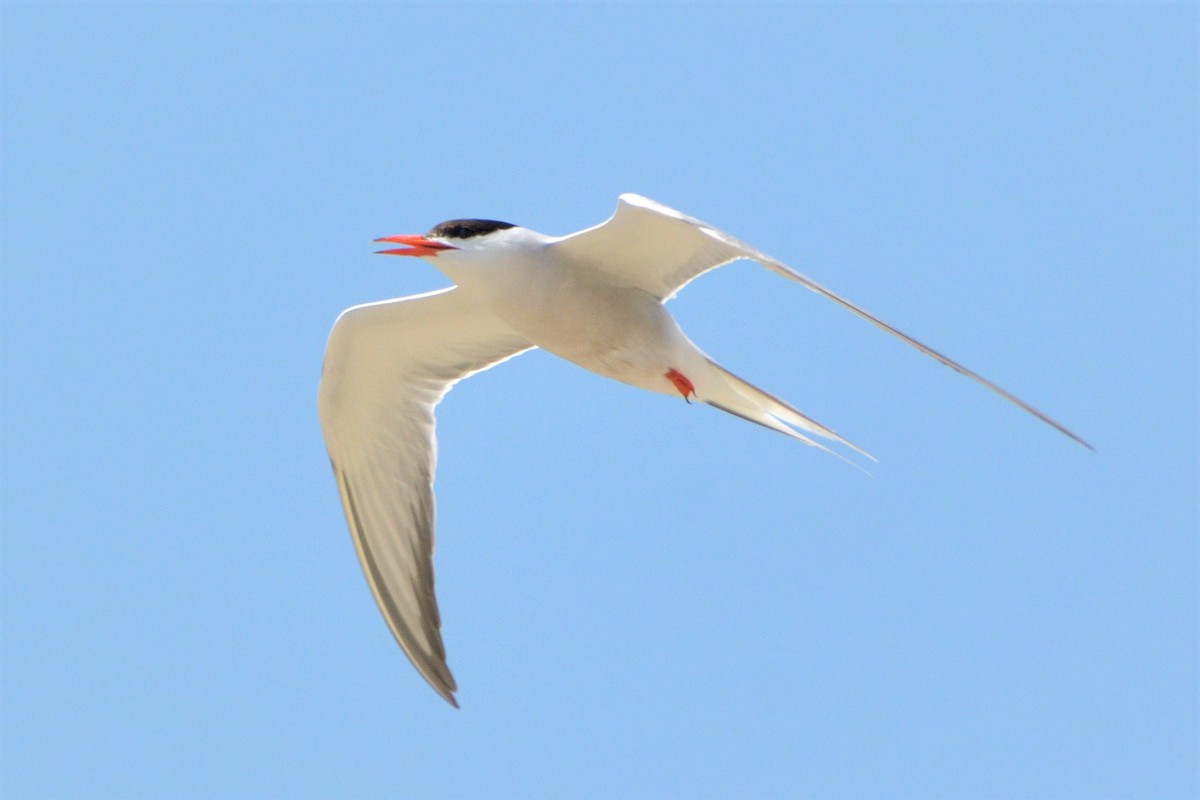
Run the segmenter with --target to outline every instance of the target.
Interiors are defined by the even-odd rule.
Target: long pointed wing
[[[639,195],[622,194],[614,215],[602,224],[556,240],[552,246],[567,259],[583,267],[603,272],[619,284],[640,288],[665,301],[696,277],[711,269],[742,258],[756,261],[765,267],[823,296],[959,373],[977,382],[1088,448],[1094,449],[1089,443],[1044,413],[954,360],[918,341],[772,257],[699,220]]]
[[[415,667],[441,696],[455,706],[456,684],[446,664],[433,578],[434,512],[432,485],[436,459],[434,408],[454,382],[531,348],[530,344],[458,290],[452,288],[422,295],[353,307],[339,315],[328,340],[318,399],[320,420],[349,528],[367,581],[391,631]]]

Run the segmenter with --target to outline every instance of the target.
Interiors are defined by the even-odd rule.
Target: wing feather
[[[434,547],[434,505],[432,486],[436,460],[434,408],[455,382],[529,349],[531,345],[462,292],[452,288],[418,296],[358,306],[345,311],[336,321],[328,342],[318,398],[320,420],[346,518],[364,574],[391,632],[419,672],[442,697],[455,706],[456,683],[446,663],[434,586],[432,559]]]
[[[709,270],[738,259],[748,259],[825,297],[928,356],[985,387],[1089,449],[1094,449],[1088,442],[1046,414],[956,361],[913,338],[790,267],[743,242],[699,220],[640,195],[622,194],[614,215],[602,224],[559,239],[552,245],[567,259],[583,267],[603,272],[619,284],[643,289],[663,301],[668,300],[690,281]]]

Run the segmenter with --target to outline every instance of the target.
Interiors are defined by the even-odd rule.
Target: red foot
[[[689,396],[695,396],[694,386],[690,380],[676,369],[672,368],[665,375],[681,394],[686,401],[690,402]]]

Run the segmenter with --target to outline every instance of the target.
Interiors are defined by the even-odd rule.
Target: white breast
[[[495,261],[466,273],[444,269],[462,288],[479,293],[492,312],[535,345],[598,374],[638,387],[669,394],[675,390],[664,376],[669,369],[681,369],[687,355],[698,354],[657,298],[641,289],[619,286],[606,276],[553,259],[539,258],[537,253],[525,253],[518,259]],[[451,266],[448,259],[437,266]]]

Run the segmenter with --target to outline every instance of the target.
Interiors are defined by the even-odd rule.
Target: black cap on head
[[[493,220],[479,219],[460,219],[443,222],[437,225],[426,234],[426,238],[443,238],[466,239],[504,229],[515,227],[512,223]]]

